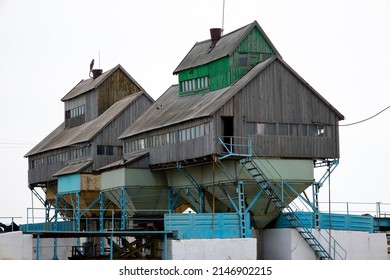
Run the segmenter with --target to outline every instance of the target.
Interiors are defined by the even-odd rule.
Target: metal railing
[[[365,202],[330,202],[331,208],[332,213],[352,215],[370,215],[376,218],[390,218],[390,203],[376,202],[371,203]],[[329,202],[319,202],[319,205],[322,212],[329,212]]]
[[[228,157],[233,156],[248,157],[252,155],[252,139],[249,137],[227,136],[220,136],[218,144],[220,144],[222,148],[221,156],[222,155],[219,159],[221,160]]]
[[[345,249],[332,237],[330,230],[324,229],[317,229],[315,226],[315,215],[316,209],[310,202],[299,193],[295,189],[290,183],[283,179],[279,173],[267,159],[262,160],[258,163],[262,166],[261,170],[270,173],[270,168],[279,178],[279,180],[273,179],[271,183],[273,187],[272,188],[278,198],[287,208],[281,212],[287,215],[291,212],[294,213],[304,210],[304,211],[312,213],[309,218],[305,216],[299,216],[299,225],[311,225],[307,228],[314,235],[328,252],[333,259],[346,259],[347,253]]]

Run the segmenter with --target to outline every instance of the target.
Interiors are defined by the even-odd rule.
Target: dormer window
[[[65,119],[73,118],[78,116],[86,114],[85,113],[85,105],[81,105],[81,106],[76,107],[72,109],[65,111]]]
[[[205,77],[201,77],[183,81],[180,84],[181,88],[181,92],[185,93],[186,92],[193,92],[198,91],[203,89],[207,89],[209,86],[209,80],[208,76],[203,76]]]

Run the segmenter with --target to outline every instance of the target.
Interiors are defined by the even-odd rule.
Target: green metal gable
[[[198,66],[181,71],[178,73],[179,83],[179,95],[183,96],[217,90],[229,86],[238,80],[257,64],[267,59],[275,54],[272,47],[265,37],[262,34],[258,28],[254,27],[244,38],[237,47],[231,54],[203,65]],[[203,77],[207,77],[208,81],[208,85],[203,87],[199,86],[199,78]],[[184,82],[187,81],[191,81],[192,90],[182,88],[185,87]],[[247,61],[246,66],[239,62],[243,55],[247,57]]]
[[[253,28],[240,44],[230,57],[231,73],[231,83],[233,83],[239,79],[258,63],[267,59],[271,56],[275,55],[271,47],[267,41],[261,33],[257,28]],[[240,54],[248,54],[248,62],[247,66],[240,66]]]
[[[220,59],[211,62],[207,64],[192,68],[184,70],[179,73],[179,86],[180,84],[179,94],[183,96],[186,95],[198,93],[202,93],[215,90],[226,87],[230,85],[230,72],[229,57],[226,56]],[[182,84],[183,81],[191,80],[208,76],[209,83],[208,87],[196,90],[188,91],[183,93]]]

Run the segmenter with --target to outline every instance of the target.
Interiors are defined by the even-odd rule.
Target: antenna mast
[[[101,69],[100,64],[100,51],[99,49],[98,54],[99,68],[100,69]]]
[[[225,8],[225,0],[223,0],[223,6],[222,21],[222,33],[224,29],[224,22]]]

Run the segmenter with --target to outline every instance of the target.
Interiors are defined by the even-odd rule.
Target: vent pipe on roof
[[[212,45],[215,45],[222,36],[222,33],[223,29],[221,28],[211,28],[210,31],[210,33]]]
[[[92,72],[93,79],[96,79],[97,78],[102,74],[103,70],[101,69],[93,69]]]
[[[94,79],[98,78],[101,75],[103,71],[102,69],[93,69],[94,64],[94,60],[93,58],[90,64],[90,74],[89,76]],[[91,75],[92,72],[92,77]]]

